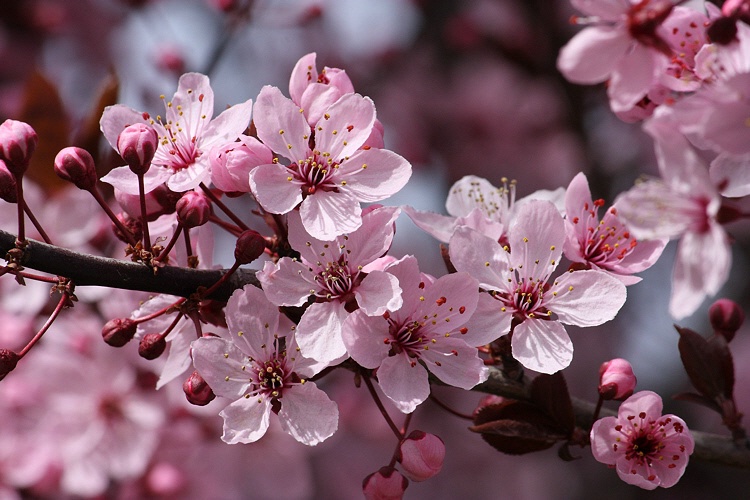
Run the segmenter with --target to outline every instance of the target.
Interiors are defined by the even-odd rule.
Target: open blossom
[[[375,120],[375,108],[371,100],[356,94],[346,94],[329,107],[312,129],[298,107],[275,87],[266,86],[260,92],[255,107],[255,122],[259,139],[266,145],[290,161],[289,166],[278,163],[257,166],[250,175],[250,183],[254,196],[263,209],[271,213],[286,214],[298,206],[305,229],[315,238],[329,240],[357,229],[362,223],[360,202],[376,202],[394,194],[405,185],[411,174],[411,166],[404,158],[390,151],[365,146]]]
[[[453,273],[437,279],[420,273],[416,259],[410,255],[385,268],[396,277],[402,289],[403,304],[400,309],[387,312],[381,316],[369,316],[362,310],[355,311],[343,326],[343,339],[350,356],[365,368],[377,369],[377,379],[382,390],[402,412],[410,413],[430,395],[427,369],[445,383],[468,390],[487,379],[488,372],[475,347],[489,342],[484,332],[467,328],[466,324],[476,308],[478,296],[477,281],[465,273]]]
[[[223,440],[230,444],[255,442],[267,432],[271,413],[277,414],[283,430],[303,444],[315,445],[333,435],[338,425],[338,408],[325,393],[307,379],[326,366],[300,356],[293,332],[294,326],[290,320],[280,314],[277,307],[267,301],[262,291],[249,284],[233,294],[225,307],[230,338],[204,337],[193,342],[192,349],[195,367],[217,396],[233,400],[220,414],[224,420]]]
[[[674,5],[670,0],[612,0],[606,1],[584,0],[570,0],[575,7],[589,16],[591,20],[601,22],[587,27],[576,35],[562,48],[557,63],[558,68],[566,78],[575,83],[592,84],[609,80],[608,93],[612,110],[616,112],[627,111],[642,99],[666,71],[672,51],[663,36],[661,25],[672,12]]]
[[[608,208],[600,221],[598,213],[599,208],[603,206],[604,200],[593,201],[586,177],[583,173],[579,173],[571,182],[566,192],[566,236],[564,251],[566,257],[589,268],[602,270],[617,278],[627,286],[639,282],[641,278],[631,275],[649,268],[658,260],[668,240],[638,241],[630,234],[628,229],[618,216],[616,207]]]
[[[509,230],[508,245],[503,246],[495,240],[467,227],[458,228],[450,242],[450,259],[457,270],[467,272],[479,280],[479,285],[490,293],[481,295],[477,311],[469,324],[470,328],[484,330],[496,338],[512,332],[511,346],[513,356],[527,368],[544,373],[553,373],[568,366],[573,357],[573,345],[562,323],[579,326],[596,326],[614,318],[626,300],[626,290],[621,281],[600,270],[584,270],[568,272],[548,283],[560,260],[565,236],[564,220],[551,202],[532,200],[520,208],[515,222]]]
[[[681,319],[693,313],[707,296],[715,295],[728,278],[731,262],[731,251],[728,236],[716,218],[721,204],[719,193],[711,181],[706,167],[688,142],[675,125],[666,111],[660,110],[644,125],[644,129],[652,135],[656,142],[656,153],[662,180],[650,180],[637,185],[616,200],[619,215],[628,225],[634,235],[640,238],[680,238],[674,269],[669,310],[674,319]]]
[[[503,178],[501,187],[495,187],[488,180],[472,175],[468,175],[459,180],[450,188],[446,203],[447,216],[418,210],[405,205],[404,210],[418,227],[430,234],[440,241],[447,243],[458,226],[471,227],[490,237],[500,241],[504,239],[511,222],[522,204],[532,199],[542,199],[552,201],[563,211],[562,201],[565,189],[561,188],[554,191],[540,190],[516,201],[516,183]]]
[[[625,482],[650,490],[660,486],[666,488],[675,485],[683,475],[694,446],[694,441],[684,421],[675,415],[662,415],[662,399],[656,394],[650,391],[641,391],[631,396],[620,406],[617,417],[606,417],[594,422],[590,436],[593,455],[598,461],[616,468],[618,476]]]
[[[288,232],[290,245],[301,254],[299,260],[284,257],[275,264],[268,262],[257,276],[269,300],[279,306],[303,306],[312,295],[315,300],[304,312],[296,330],[296,338],[303,356],[323,362],[330,362],[347,355],[341,335],[342,327],[352,311],[357,307],[369,316],[381,315],[388,310],[397,310],[402,306],[401,289],[395,276],[379,270],[365,272],[364,268],[386,253],[390,247],[394,233],[394,222],[401,211],[395,207],[381,207],[367,212],[363,217],[363,224],[358,230],[338,237],[330,242],[320,241],[310,236],[305,230],[297,212],[290,213],[288,219]]]
[[[152,166],[144,176],[145,191],[149,192],[164,182],[171,191],[182,192],[194,188],[209,178],[210,169],[208,152],[212,147],[234,141],[244,132],[250,121],[252,106],[251,99],[227,109],[213,119],[214,95],[207,76],[196,73],[186,73],[179,79],[178,88],[171,101],[165,101],[165,117],[158,116],[154,119],[147,113],[140,112],[123,105],[110,106],[106,108],[100,121],[101,130],[113,148],[117,150],[118,137],[126,126],[138,123],[150,124],[156,131],[159,138],[159,145],[152,161]],[[117,167],[101,179],[128,194],[139,194],[137,176],[127,167]]]

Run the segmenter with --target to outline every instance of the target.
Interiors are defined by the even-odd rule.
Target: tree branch
[[[199,270],[179,267],[167,266],[160,268],[156,274],[145,264],[83,254],[33,240],[27,239],[28,243],[21,262],[24,267],[71,279],[78,286],[99,286],[166,294],[187,297],[196,292],[199,287],[207,288],[216,283],[228,270]],[[249,284],[260,287],[254,271],[239,269],[208,298],[226,301],[233,291]],[[15,247],[16,236],[0,229],[0,255],[4,254]]]

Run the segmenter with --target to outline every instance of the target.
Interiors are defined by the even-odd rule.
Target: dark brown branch
[[[145,264],[83,254],[37,241],[29,239],[21,265],[35,270],[69,278],[78,286],[87,286],[91,285],[174,295],[188,297],[200,287],[207,288],[216,283],[227,270],[199,270],[167,266],[159,269],[157,275]],[[254,271],[239,269],[209,297],[218,300],[227,300],[233,291],[248,284],[260,287]],[[0,229],[0,256],[15,247],[16,236]]]
[[[724,436],[697,431],[691,429],[690,431],[695,441],[695,450],[691,458],[704,461],[748,469],[750,469],[750,449],[737,446],[730,436]],[[490,368],[490,376],[487,381],[475,387],[474,390],[514,399],[529,399],[528,384],[515,381],[506,377],[500,369]],[[591,428],[595,404],[574,398],[573,403],[577,425],[587,431]],[[612,416],[617,414],[610,410],[604,409],[600,412],[602,416]]]

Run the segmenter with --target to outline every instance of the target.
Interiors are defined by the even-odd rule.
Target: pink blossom
[[[226,315],[231,339],[216,337],[204,337],[193,342],[192,349],[195,367],[218,396],[233,400],[220,414],[224,420],[223,440],[230,444],[255,442],[267,432],[271,413],[277,414],[283,430],[300,442],[309,445],[315,445],[333,435],[338,426],[338,412],[336,404],[312,382],[307,379],[326,366],[302,357],[299,353],[293,332],[295,326],[285,317],[280,315],[278,308],[268,301],[261,290],[248,285],[234,293],[227,304]]]
[[[348,352],[353,359],[366,368],[377,369],[378,382],[382,390],[402,412],[410,413],[427,398],[430,392],[427,369],[445,383],[468,390],[487,379],[488,372],[475,347],[486,343],[481,331],[474,332],[465,326],[477,306],[478,286],[476,280],[465,273],[453,273],[437,279],[420,273],[416,258],[407,256],[386,268],[388,272],[397,277],[402,291],[403,304],[400,309],[387,312],[381,316],[369,316],[362,310],[355,311],[344,324],[342,336]]]
[[[627,360],[620,358],[615,358],[602,364],[599,369],[600,379],[598,391],[601,397],[608,400],[610,399],[623,400],[633,394],[637,381],[631,365]]]
[[[186,73],[180,77],[178,88],[171,101],[165,101],[165,117],[158,116],[154,119],[147,113],[142,113],[122,105],[111,106],[106,108],[100,121],[101,130],[112,147],[116,150],[120,133],[129,125],[143,123],[150,125],[156,130],[159,138],[159,145],[154,156],[152,166],[144,176],[146,193],[165,182],[171,191],[180,192],[195,188],[210,177],[209,151],[214,146],[234,141],[244,132],[250,121],[252,101],[248,100],[223,111],[219,116],[213,119],[214,95],[207,76],[196,73]],[[101,179],[128,194],[139,194],[137,177],[126,167],[117,167]]]
[[[388,150],[362,147],[370,135],[375,118],[375,109],[372,101],[357,94],[346,94],[330,106],[312,130],[298,107],[275,87],[266,86],[260,92],[255,108],[255,122],[260,140],[269,147],[290,161],[289,166],[278,163],[259,166],[250,173],[250,184],[254,195],[263,209],[271,213],[286,214],[298,206],[305,229],[314,237],[323,240],[330,240],[342,234],[354,231],[361,225],[361,209],[359,203],[379,201],[399,191],[407,182],[411,174],[411,166],[404,158]]]
[[[666,239],[639,242],[633,237],[618,216],[616,207],[608,208],[600,221],[598,213],[599,208],[603,206],[604,200],[593,201],[586,177],[583,173],[579,173],[571,182],[566,192],[566,237],[563,249],[566,257],[591,269],[601,270],[617,278],[627,286],[639,282],[641,278],[631,275],[649,268],[657,261],[667,243]]]
[[[289,86],[290,99],[301,108],[310,125],[314,126],[320,119],[328,108],[344,95],[354,93],[354,86],[344,69],[324,67],[322,71],[318,72],[316,62],[317,54],[313,52],[302,56],[296,64],[291,74]]]
[[[572,38],[561,50],[557,63],[558,68],[569,81],[588,85],[609,80],[608,93],[612,110],[618,112],[629,110],[645,96],[651,87],[665,72],[670,60],[671,50],[662,37],[660,26],[673,10],[674,4],[668,0],[570,0],[575,7],[591,17],[587,20],[598,23],[587,27]]]
[[[458,226],[467,226],[499,241],[503,240],[519,206],[532,199],[543,199],[552,201],[563,210],[562,201],[564,194],[563,187],[554,191],[540,190],[516,201],[516,183],[503,178],[501,187],[495,187],[488,180],[469,174],[458,181],[450,188],[446,203],[448,216],[417,210],[409,206],[402,207],[418,227],[430,234],[440,241],[447,243]]]
[[[615,203],[619,215],[626,223],[636,237],[648,239],[659,238],[680,238],[673,275],[670,303],[670,313],[676,319],[681,319],[693,313],[707,296],[715,295],[728,277],[731,261],[731,252],[728,236],[716,219],[721,203],[720,196],[710,179],[705,165],[676,126],[667,112],[660,110],[643,126],[656,140],[656,153],[662,179],[643,182],[620,196]]]
[[[627,483],[651,490],[659,486],[667,488],[676,484],[683,474],[694,448],[694,441],[684,421],[675,415],[668,414],[662,416],[662,399],[656,394],[650,391],[641,391],[631,396],[620,406],[617,417],[605,417],[595,422],[590,433],[592,452],[596,460],[616,468],[618,476]]]
[[[398,500],[402,499],[409,481],[391,466],[381,467],[377,472],[368,475],[363,482],[363,493],[366,500]]]
[[[263,164],[269,164],[273,162],[273,153],[270,149],[255,138],[242,135],[239,141],[232,141],[226,144],[215,146],[209,153],[211,169],[211,180],[214,186],[225,192],[236,193],[247,193],[251,191],[249,181],[249,173],[256,167]]]
[[[327,363],[346,356],[346,348],[341,337],[342,326],[356,307],[369,316],[378,316],[389,310],[397,310],[402,306],[401,289],[395,276],[377,269],[365,274],[362,270],[389,250],[394,234],[394,223],[400,212],[396,207],[382,207],[367,212],[359,229],[329,242],[317,240],[306,232],[297,212],[290,213],[288,219],[288,232],[290,245],[301,254],[299,260],[284,257],[275,264],[268,262],[257,276],[269,300],[278,306],[303,306],[312,295],[315,300],[304,312],[296,330],[296,338],[303,356]]]
[[[600,270],[587,270],[568,272],[548,283],[562,256],[562,249],[565,239],[565,226],[562,217],[551,202],[532,200],[520,208],[516,219],[509,231],[509,245],[503,246],[495,240],[467,227],[458,228],[450,242],[450,258],[457,270],[467,272],[477,279],[480,286],[490,292],[481,295],[477,310],[468,327],[484,331],[490,340],[509,333],[514,323],[511,344],[513,356],[527,368],[544,373],[553,373],[568,366],[572,360],[573,345],[562,323],[580,326],[596,326],[614,318],[626,300],[626,290],[621,281]]]
[[[408,478],[416,482],[423,481],[438,474],[442,468],[445,455],[445,446],[441,438],[433,434],[426,433],[422,431],[416,430],[410,433],[399,445],[399,460],[405,473]]]

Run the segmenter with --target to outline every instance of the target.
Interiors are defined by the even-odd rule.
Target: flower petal
[[[396,277],[389,273],[381,271],[373,271],[365,277],[359,285],[354,290],[358,305],[368,316],[380,316],[388,310],[395,310],[400,309],[403,303],[401,296],[402,292]]]
[[[515,328],[511,342],[512,354],[524,367],[542,373],[551,374],[569,366],[573,356],[573,345],[563,325],[555,321],[526,319]]]
[[[312,382],[308,382],[285,389],[281,401],[281,408],[278,415],[282,429],[300,442],[310,446],[315,445],[325,440],[334,434],[338,427],[338,408],[335,402],[331,401],[327,394],[321,390]]]
[[[296,162],[307,158],[310,154],[308,143],[311,132],[310,128],[300,108],[289,99],[283,96],[278,87],[264,86],[261,91],[256,101],[253,112],[258,137],[263,143],[282,156]]]
[[[401,354],[389,357],[383,361],[377,373],[379,384],[384,394],[390,398],[401,412],[410,413],[429,396],[430,391],[427,371],[420,363],[412,362],[406,354]]]
[[[371,148],[371,149],[358,151],[340,166],[338,178],[346,182],[345,189],[362,202],[377,202],[398,192],[405,186],[411,175],[411,165],[406,159],[388,150]]]
[[[370,135],[375,119],[375,106],[371,100],[358,94],[345,94],[326,110],[322,117],[315,125],[315,148],[323,153],[330,153],[331,158],[338,160],[352,156],[364,143]]]
[[[561,50],[557,62],[558,69],[570,82],[582,84],[593,84],[606,81],[633,42],[623,28],[608,26],[590,26],[575,35]]]
[[[388,322],[380,316],[367,316],[364,311],[358,310],[351,314],[344,322],[342,329],[342,337],[348,353],[357,363],[366,368],[373,369],[378,367],[388,355],[391,346],[383,341],[390,338]]]
[[[254,196],[263,209],[271,213],[280,214],[288,213],[298,205],[303,199],[301,190],[299,185],[289,181],[291,176],[288,169],[282,165],[275,164],[257,166],[250,174],[250,186]]]
[[[269,425],[271,409],[270,399],[264,398],[254,398],[240,398],[226,407],[220,413],[224,420],[222,440],[228,444],[245,443],[251,443],[260,439],[266,432]]]
[[[361,208],[357,199],[348,192],[333,192],[320,191],[306,197],[300,205],[300,215],[306,231],[312,236],[320,240],[330,241],[340,235],[353,232],[361,226]]]
[[[567,273],[558,278],[544,297],[552,297],[544,302],[550,310],[557,315],[560,322],[583,327],[596,326],[613,319],[624,304],[627,296],[626,287],[620,280],[602,271],[594,270],[582,270]]]
[[[304,312],[296,330],[296,340],[304,357],[311,358],[324,363],[335,360],[345,355],[347,351],[342,339],[342,325],[348,314],[345,309],[345,304],[337,301],[313,303]]]

